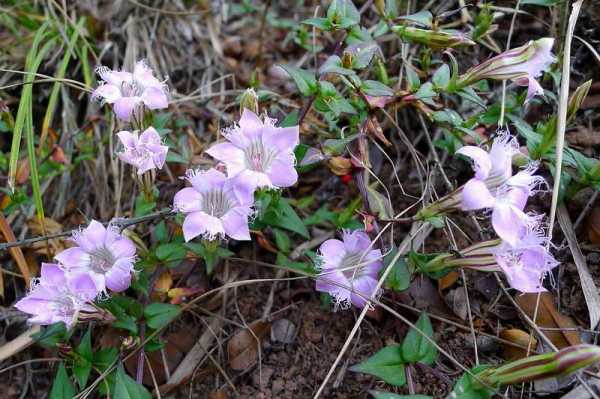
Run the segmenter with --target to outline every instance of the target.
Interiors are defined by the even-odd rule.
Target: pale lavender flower
[[[546,291],[542,285],[543,276],[559,264],[548,250],[547,237],[540,229],[529,230],[515,245],[504,242],[495,249],[495,255],[496,261],[506,276],[510,286],[524,293],[533,293]]]
[[[41,277],[33,282],[31,290],[26,297],[17,302],[14,306],[18,309],[34,316],[28,321],[35,324],[49,325],[58,322],[64,322],[69,328],[76,322],[79,312],[95,312],[95,307],[90,303],[99,295],[94,282],[88,274],[68,274],[57,264],[42,263],[41,272]]]
[[[86,229],[73,233],[73,241],[78,245],[64,250],[54,257],[65,267],[69,273],[87,273],[95,283],[98,291],[104,292],[107,288],[116,292],[125,291],[131,284],[131,279],[134,268],[136,249],[132,241],[120,233],[115,226],[104,227],[100,222],[93,220]]]
[[[383,267],[381,250],[377,249],[371,249],[372,243],[367,234],[361,231],[343,232],[342,240],[332,239],[323,242],[320,248],[321,272],[316,280],[316,291],[328,293],[334,298],[336,306],[347,307],[351,304],[361,309],[367,304],[367,300],[375,291],[378,281],[378,273]]]
[[[136,63],[133,73],[122,71],[113,71],[104,66],[100,66],[96,70],[102,80],[101,84],[93,91],[92,98],[100,98],[105,102],[113,105],[114,111],[118,118],[124,121],[130,121],[135,112],[138,117],[140,108],[142,105],[152,110],[168,108],[168,103],[167,86],[155,77],[152,71],[143,60]]]
[[[254,112],[244,108],[239,124],[227,130],[224,134],[228,142],[216,144],[207,150],[208,154],[220,161],[225,163],[229,177],[234,177],[256,188],[268,187],[269,188],[288,187],[293,185],[297,182],[298,176],[294,166],[295,162],[294,149],[299,143],[299,126],[288,127],[284,128],[276,127],[273,119],[265,117],[263,122]]]
[[[186,242],[198,236],[211,240],[227,236],[237,240],[250,240],[248,220],[252,213],[252,206],[254,201],[253,192],[254,188],[241,181],[228,178],[222,173],[215,169],[210,169],[206,171],[188,171],[186,178],[192,185],[181,190],[174,196],[174,208],[186,214],[183,226],[184,238]]]
[[[149,170],[157,168],[161,169],[165,162],[168,150],[168,146],[163,145],[159,134],[153,127],[149,127],[138,136],[138,131],[131,132],[127,131],[122,131],[117,134],[123,146],[123,151],[117,153],[118,157],[124,162],[129,164],[135,167],[140,175]]]
[[[495,201],[494,196],[492,192],[506,182],[512,175],[512,157],[518,150],[518,143],[516,139],[507,133],[503,133],[494,140],[489,153],[479,147],[473,146],[464,146],[455,153],[469,157],[473,163],[473,168],[475,172],[475,176],[464,185],[461,196],[461,203],[462,209],[466,211],[492,207]]]
[[[509,79],[521,86],[528,86],[527,99],[528,102],[534,95],[543,94],[543,89],[536,79],[539,76],[556,60],[551,51],[553,46],[554,38],[543,38],[534,41],[530,41],[524,45],[517,48],[511,49],[485,61],[469,70],[458,78],[458,86],[463,87],[471,84],[483,79],[505,80]]]

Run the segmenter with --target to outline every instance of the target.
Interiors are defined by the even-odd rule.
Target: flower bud
[[[353,55],[352,53],[348,51],[344,51],[342,57],[341,61],[342,67],[348,69],[352,69],[353,59]]]
[[[557,352],[552,352],[529,357],[515,361],[499,367],[483,371],[478,377],[484,382],[488,383],[493,386],[514,384],[553,377],[565,376],[600,361],[600,347],[594,345],[582,344],[565,348]]]
[[[543,89],[535,79],[556,60],[551,51],[554,42],[554,38],[543,38],[534,41],[530,41],[526,44],[520,47],[508,50],[470,69],[460,77],[457,83],[458,88],[464,87],[483,79],[506,80],[512,80],[517,84],[523,86],[528,86],[527,100],[538,94],[543,94]]]
[[[574,116],[581,106],[587,95],[591,86],[592,80],[588,80],[588,81],[579,86],[571,96],[568,101],[567,116],[567,122],[571,121]]]
[[[457,48],[475,45],[475,43],[468,36],[461,32],[453,31],[445,31],[439,30],[435,31],[401,25],[392,27],[392,31],[396,33],[402,40],[412,43],[422,44],[431,48],[438,49],[453,48]]]
[[[386,18],[386,1],[384,0],[375,0],[374,3],[376,10],[380,17]]]
[[[249,88],[240,96],[240,114],[242,114],[245,108],[257,114],[259,114],[258,96],[253,88]]]

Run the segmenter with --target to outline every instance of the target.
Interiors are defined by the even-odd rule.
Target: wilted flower
[[[68,274],[57,264],[42,263],[40,278],[33,282],[31,290],[26,297],[14,304],[16,308],[33,316],[29,321],[35,324],[49,325],[58,322],[64,322],[69,328],[76,322],[79,312],[95,312],[95,307],[91,303],[96,297],[98,293],[94,282],[88,274]]]
[[[116,154],[124,162],[134,166],[140,175],[149,170],[157,168],[161,169],[165,162],[168,150],[168,146],[162,145],[161,139],[158,133],[153,127],[149,127],[138,136],[138,131],[131,132],[127,131],[122,131],[117,134],[123,146],[123,151]]]
[[[207,150],[208,154],[220,161],[225,163],[229,178],[235,177],[254,188],[270,187],[268,188],[289,187],[296,183],[298,176],[294,166],[295,162],[294,149],[299,143],[299,126],[288,127],[284,128],[276,127],[273,119],[265,117],[264,122],[252,111],[245,109],[242,114],[239,124],[227,130],[224,134],[228,142],[216,144]]]
[[[546,291],[541,284],[544,275],[559,264],[548,250],[546,243],[548,239],[540,230],[528,231],[514,246],[505,242],[493,249],[496,261],[506,276],[510,286],[524,293],[533,293]]]
[[[138,112],[141,105],[153,110],[156,109],[163,109],[168,107],[167,86],[153,75],[153,71],[148,67],[144,61],[138,61],[135,66],[133,73],[122,71],[113,71],[104,66],[100,66],[96,70],[102,80],[101,84],[93,91],[92,98],[100,98],[105,102],[113,105],[114,111],[118,118],[124,121],[130,121],[134,112]]]
[[[215,169],[204,171],[188,171],[186,178],[192,185],[179,191],[174,198],[174,208],[186,214],[183,226],[184,237],[186,242],[198,236],[211,240],[220,237],[228,236],[237,240],[250,240],[248,219],[252,212],[251,207],[253,203],[253,188],[243,184],[243,181],[231,179]]]
[[[506,80],[511,80],[521,86],[528,86],[527,101],[537,94],[543,94],[543,89],[535,79],[544,71],[548,69],[551,64],[555,62],[555,58],[551,51],[554,42],[554,38],[544,38],[533,41],[530,41],[526,44],[520,47],[508,50],[472,68],[458,78],[458,87],[464,87],[483,79]]]
[[[371,249],[372,243],[367,234],[361,231],[343,232],[342,240],[332,239],[323,242],[320,248],[321,272],[316,281],[316,290],[328,293],[332,296],[337,306],[346,307],[351,303],[358,308],[362,308],[367,304],[367,300],[375,291],[378,281],[378,273],[383,267],[381,250],[377,249]]]
[[[120,233],[115,226],[104,227],[100,222],[92,220],[87,228],[73,234],[73,241],[78,245],[64,250],[54,257],[63,264],[69,273],[88,273],[95,283],[98,291],[106,291],[107,288],[116,292],[121,292],[127,289],[131,283],[131,275],[134,269],[136,250],[135,246],[131,240]]]

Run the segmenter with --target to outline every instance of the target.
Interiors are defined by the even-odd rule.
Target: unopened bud
[[[353,57],[352,53],[344,50],[341,61],[342,67],[348,69],[352,69]]]
[[[249,88],[240,96],[240,114],[243,113],[244,109],[247,109],[258,115],[259,111],[258,96],[253,88]]]
[[[592,84],[592,80],[588,80],[588,81],[579,86],[571,96],[568,101],[567,116],[567,122],[571,121],[574,116],[581,106],[587,95]]]
[[[351,161],[347,158],[339,156],[335,156],[330,159],[328,163],[330,170],[336,175],[341,176],[346,175],[350,173],[352,169],[352,165]]]
[[[492,386],[504,385],[508,385],[554,377],[565,376],[600,361],[600,347],[593,345],[583,344],[565,348],[557,352],[553,352],[529,357],[512,362],[498,368],[488,369],[477,375],[482,381],[488,383]]]
[[[430,30],[407,26],[400,25],[392,27],[392,31],[396,33],[402,40],[412,43],[422,44],[428,47],[435,49],[457,48],[475,45],[476,43],[469,38],[468,36],[461,32],[454,32],[438,30]]]

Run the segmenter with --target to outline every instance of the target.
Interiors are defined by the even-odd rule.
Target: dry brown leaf
[[[260,247],[272,253],[278,254],[278,251],[268,238],[260,231],[256,230],[252,230],[251,232],[256,236],[257,240],[258,243]]]
[[[160,294],[164,294],[168,293],[171,288],[173,283],[173,279],[170,271],[168,270],[164,270],[161,274],[156,281],[155,285],[154,286],[154,291]]]
[[[525,331],[518,329],[507,329],[500,332],[500,337],[505,340],[512,342],[522,347],[528,347],[531,336]],[[515,360],[523,358],[527,356],[527,351],[528,350],[511,345],[503,344],[503,357],[508,360]],[[537,348],[537,340],[532,337],[530,353]]]
[[[26,287],[29,288],[30,282],[32,275],[25,259],[22,251],[20,247],[13,247],[9,249],[9,250],[15,261],[25,281]],[[6,242],[16,242],[16,238],[12,229],[3,214],[0,213],[0,230],[5,238]],[[0,281],[2,282],[1,289],[0,293],[3,298],[4,295],[4,286],[3,281],[1,276]]]
[[[536,323],[539,327],[548,328],[553,328],[572,329],[577,327],[573,319],[560,313],[556,307],[552,294],[548,292],[544,292],[540,294],[540,301],[537,316]],[[561,331],[545,330],[544,333],[559,350],[569,346],[580,344],[581,340],[578,331],[571,330]],[[532,293],[520,295],[516,297],[516,301],[526,314],[532,319],[535,311],[537,296],[538,294]]]
[[[224,390],[217,390],[209,393],[208,398],[209,399],[228,399],[228,396]]]
[[[244,329],[235,334],[229,341],[227,345],[227,349],[230,367],[234,370],[239,371],[245,370],[254,365],[258,358],[258,352],[260,340],[269,332],[271,324],[269,323],[258,320],[249,325],[250,329]]]
[[[458,279],[460,275],[457,271],[451,271],[451,272],[447,274],[438,280],[438,287],[439,291],[442,291],[448,288],[454,284]]]
[[[600,208],[597,207],[591,210],[589,217],[587,219],[587,230],[588,238],[590,242],[597,245],[600,244]]]

